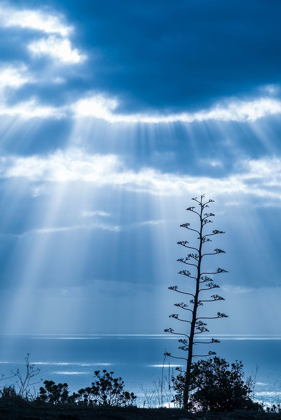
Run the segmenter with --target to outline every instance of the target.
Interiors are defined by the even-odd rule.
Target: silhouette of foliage
[[[108,372],[104,369],[101,374],[99,370],[94,373],[95,380],[92,384],[92,386],[78,391],[78,393],[80,396],[80,400],[84,403],[88,405],[103,406],[113,406],[122,407],[133,406],[135,401],[137,397],[132,393],[130,393],[124,390],[124,382],[121,377],[117,378],[113,378],[113,372]]]
[[[168,356],[184,361],[186,365],[185,374],[181,376],[185,383],[182,396],[183,407],[187,410],[189,403],[189,399],[191,382],[190,373],[194,357],[203,357],[217,354],[214,351],[194,353],[194,346],[219,343],[219,340],[212,338],[206,341],[201,339],[201,334],[208,333],[207,322],[209,320],[223,318],[228,316],[218,311],[216,315],[210,316],[200,316],[200,308],[206,304],[223,300],[225,299],[216,293],[208,297],[208,292],[218,289],[220,286],[214,283],[212,276],[228,272],[220,267],[214,270],[207,269],[203,266],[209,266],[209,262],[206,264],[205,260],[212,256],[225,253],[222,249],[216,248],[210,251],[209,246],[212,241],[212,237],[224,233],[223,231],[215,229],[206,231],[206,226],[212,223],[215,215],[207,210],[214,200],[206,200],[204,194],[199,199],[196,197],[192,199],[196,205],[187,208],[187,211],[194,214],[198,221],[198,225],[194,229],[190,223],[185,223],[180,226],[184,228],[191,234],[196,236],[195,244],[191,244],[186,240],[177,243],[187,249],[188,255],[177,260],[189,268],[178,272],[185,277],[185,286],[182,290],[177,286],[170,286],[169,289],[184,296],[188,303],[184,302],[175,303],[174,306],[180,308],[181,314],[171,314],[170,318],[174,319],[183,323],[187,326],[184,331],[167,328],[165,332],[178,336],[179,349],[184,352],[184,356],[175,356],[168,352],[164,353]]]
[[[262,410],[262,405],[252,401],[251,397],[253,386],[253,381],[250,377],[246,382],[244,378],[245,377],[242,361],[236,361],[230,365],[226,360],[215,356],[213,359],[205,360],[200,360],[192,365],[190,375],[190,390],[189,409],[193,411],[231,412],[238,409],[245,410]],[[173,378],[174,388],[176,392],[175,401],[181,402],[183,397],[185,382],[185,377],[186,373],[182,373],[175,378]]]
[[[271,405],[273,406],[267,407],[266,408],[266,412],[269,413],[276,413],[280,414],[281,412],[281,404],[279,403],[275,404]]]
[[[11,370],[11,376],[6,376],[2,374],[0,381],[5,381],[10,380],[16,378],[16,385],[18,389],[17,392],[14,385],[8,386],[6,384],[1,392],[2,399],[4,397],[3,393],[2,395],[3,389],[6,393],[10,392],[12,397],[13,389],[17,396],[22,398],[26,400],[32,400],[34,397],[34,393],[31,392],[31,387],[33,387],[41,382],[41,380],[34,380],[35,376],[36,378],[40,372],[40,369],[35,367],[35,364],[31,364],[29,358],[30,354],[28,352],[25,358],[25,372],[23,375],[18,367],[17,371]],[[6,397],[8,397],[8,393]]]
[[[56,404],[69,403],[73,403],[73,399],[69,395],[68,385],[67,383],[63,383],[55,384],[56,383],[50,380],[45,380],[44,383],[44,387],[40,387],[39,391],[39,395],[37,399],[37,400],[45,403]]]
[[[40,387],[39,394],[37,401],[53,404],[73,404],[89,406],[105,406],[126,407],[133,406],[137,397],[135,395],[124,390],[124,382],[121,377],[117,378],[113,377],[114,372],[108,372],[104,369],[101,373],[98,369],[94,374],[95,380],[90,387],[81,389],[76,393],[69,395],[68,385],[66,383],[62,384],[63,383],[56,384],[52,381],[44,381],[44,387]]]

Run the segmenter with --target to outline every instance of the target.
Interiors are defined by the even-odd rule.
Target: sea
[[[2,373],[1,386],[15,384],[17,379],[12,374],[18,371],[23,379],[26,373],[26,356],[28,355],[30,363],[35,365],[34,368],[40,370],[38,374],[30,383],[31,392],[35,394],[44,380],[52,380],[56,383],[67,383],[71,392],[92,384],[95,370],[114,372],[114,377],[121,377],[125,384],[125,389],[136,394],[138,405],[144,407],[169,406],[172,398],[171,377],[177,374],[176,367],[182,365],[181,361],[164,356],[165,351],[181,356],[182,352],[178,350],[178,340],[166,335],[136,335],[4,335],[0,336],[0,377]],[[245,379],[250,376],[254,377],[255,384],[253,397],[255,401],[263,402],[266,406],[281,403],[281,336],[260,335],[256,336],[231,336],[226,335],[219,337],[220,343],[198,347],[198,353],[203,353],[210,350],[216,351],[218,356],[222,357],[231,363],[237,360],[243,362],[245,374]]]

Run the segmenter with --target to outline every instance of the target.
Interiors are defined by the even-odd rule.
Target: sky
[[[167,287],[177,285],[185,290],[192,290],[192,283],[177,273],[184,268],[176,259],[186,257],[186,250],[176,243],[185,239],[196,245],[197,238],[179,225],[189,222],[196,228],[198,221],[186,209],[193,204],[192,198],[205,194],[206,200],[213,199],[210,211],[216,214],[212,227],[226,232],[215,237],[210,249],[221,248],[227,252],[206,260],[206,269],[223,268],[230,272],[215,277],[225,301],[205,305],[201,312],[211,316],[220,311],[228,314],[229,318],[210,322],[210,331],[219,334],[280,334],[281,210],[281,53],[280,1],[258,0],[165,0],[73,1],[19,1],[0,2],[0,257],[0,333],[19,334],[160,334],[173,323],[169,316],[181,298]]]

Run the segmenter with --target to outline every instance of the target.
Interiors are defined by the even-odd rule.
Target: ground
[[[180,420],[238,420],[242,419],[249,420],[274,420],[281,419],[281,414],[271,414],[260,412],[238,411],[231,413],[210,413],[206,414],[202,413],[192,414],[176,409],[144,409],[128,408],[124,409],[118,408],[88,408],[53,406],[37,406],[25,404],[21,406],[17,405],[6,405],[0,406],[0,420],[91,420]]]

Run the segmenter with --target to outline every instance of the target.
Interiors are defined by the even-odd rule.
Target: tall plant
[[[186,353],[185,357],[172,356],[169,352],[165,355],[178,359],[185,360],[186,364],[185,375],[185,380],[183,396],[183,408],[188,409],[190,393],[191,368],[194,357],[203,357],[217,354],[212,351],[202,355],[194,354],[194,346],[198,344],[208,344],[219,343],[219,340],[213,338],[209,341],[205,340],[203,341],[198,337],[200,334],[208,332],[206,320],[213,319],[224,318],[228,316],[223,313],[217,312],[216,316],[200,316],[199,309],[205,303],[223,300],[225,299],[217,294],[213,294],[209,298],[205,296],[206,292],[219,288],[220,286],[214,283],[212,276],[228,272],[220,267],[215,272],[204,271],[203,264],[205,257],[226,253],[222,249],[216,248],[212,253],[205,249],[207,243],[212,242],[211,237],[225,232],[218,230],[214,230],[210,232],[206,232],[206,226],[211,223],[215,214],[205,211],[214,200],[210,200],[204,201],[204,194],[199,199],[196,197],[192,199],[198,205],[187,208],[187,211],[195,214],[198,218],[198,229],[192,228],[189,222],[180,226],[197,234],[197,243],[191,247],[188,241],[181,241],[177,243],[190,251],[186,257],[178,259],[178,261],[188,266],[189,270],[182,270],[178,272],[194,283],[191,291],[181,290],[176,286],[169,287],[169,289],[191,298],[188,305],[186,302],[175,303],[175,306],[181,309],[187,315],[182,317],[178,314],[172,314],[170,317],[189,325],[189,333],[183,332],[176,332],[173,328],[169,328],[164,331],[179,336],[180,349]]]

